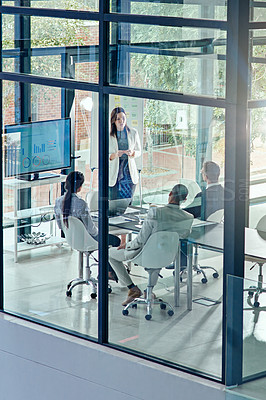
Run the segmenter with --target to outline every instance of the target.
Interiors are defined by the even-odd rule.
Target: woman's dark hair
[[[120,113],[124,113],[126,116],[126,114],[125,110],[121,107],[117,107],[113,109],[111,113],[110,124],[111,125],[110,130],[110,135],[114,137],[117,137],[117,129],[115,124],[116,118],[117,120],[117,115]],[[125,128],[128,134],[130,132],[130,128],[129,128],[126,123]]]
[[[66,179],[65,185],[66,193],[64,197],[63,206],[63,219],[64,223],[68,228],[68,217],[70,214],[71,206],[72,194],[77,192],[78,189],[83,185],[84,181],[84,174],[78,171],[74,171],[69,173]]]

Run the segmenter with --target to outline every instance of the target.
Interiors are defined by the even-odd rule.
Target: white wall
[[[0,400],[7,400],[78,400],[82,399],[109,400],[131,400],[140,399],[163,400],[225,400],[224,386],[202,379],[108,348],[13,317],[0,313]]]

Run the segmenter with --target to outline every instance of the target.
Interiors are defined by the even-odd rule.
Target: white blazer
[[[135,158],[142,156],[141,155],[141,148],[139,135],[137,131],[133,127],[127,135],[129,150],[135,151],[134,157],[128,157],[129,170],[133,184],[138,184],[138,173],[136,165]],[[112,160],[109,159],[109,186],[113,187],[116,183],[119,170],[119,158],[117,157]],[[109,142],[109,156],[114,153],[118,152],[118,143],[116,138],[110,135]]]

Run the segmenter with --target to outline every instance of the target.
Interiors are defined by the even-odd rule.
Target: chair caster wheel
[[[174,315],[174,311],[172,310],[168,310],[168,314],[169,316],[173,316]]]
[[[257,308],[259,307],[260,303],[257,301],[254,302],[254,307]]]
[[[164,304],[160,304],[160,309],[162,310],[166,309],[166,305],[163,303]]]
[[[132,307],[133,308],[137,309],[137,304],[133,304]]]
[[[92,299],[96,299],[97,295],[97,293],[91,293],[91,297]]]
[[[197,273],[196,271],[197,275],[201,274],[201,271],[197,271]]]
[[[215,278],[215,279],[219,277],[219,275],[216,271],[214,274],[213,272],[213,278]]]
[[[152,317],[152,315],[148,314],[146,316],[145,314],[145,319],[148,320],[150,320]]]
[[[69,290],[66,291],[66,296],[69,297],[73,296],[72,295],[72,292]]]
[[[112,292],[112,288],[110,287],[108,287],[108,294],[111,294]]]
[[[202,278],[201,281],[203,284],[207,283],[207,279],[206,278]]]
[[[125,316],[129,314],[128,310],[124,310],[126,309],[122,310],[122,314],[125,315]]]

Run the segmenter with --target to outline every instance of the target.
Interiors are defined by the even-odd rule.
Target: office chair
[[[99,211],[98,210],[98,191],[94,190],[92,190],[87,193],[86,192],[85,201],[86,201],[91,212]]]
[[[186,200],[183,202],[182,203],[182,208],[186,208],[191,204],[192,204],[197,194],[201,192],[201,189],[197,182],[193,181],[194,180],[184,178],[180,178],[178,182],[180,184],[182,184],[187,187],[188,191],[188,195]]]
[[[155,304],[159,304],[162,310],[166,309],[167,305],[169,307],[168,314],[171,317],[174,313],[173,307],[169,303],[165,302],[161,299],[154,299],[152,295],[153,286],[152,285],[152,274],[157,272],[159,273],[162,268],[173,262],[177,255],[179,247],[179,235],[175,232],[160,231],[151,235],[145,244],[140,253],[130,260],[132,262],[136,265],[142,266],[148,273],[148,283],[146,291],[146,298],[136,298],[123,309],[122,314],[124,315],[128,315],[130,307],[137,308],[137,304],[145,304],[147,312],[144,319],[149,320],[152,318],[152,306]]]
[[[263,288],[263,274],[262,270],[263,266],[265,263],[265,259],[261,259],[257,257],[246,256],[244,261],[249,261],[254,262],[250,269],[251,270],[257,265],[259,266],[257,286],[250,286],[249,289],[244,289],[244,291],[248,291],[248,299],[249,303],[250,301],[254,296],[254,301],[253,305],[256,309],[260,306],[259,297],[261,293],[266,293],[266,288]],[[259,235],[265,240],[266,240],[266,215],[264,215],[259,221],[257,224],[256,229]]]
[[[91,286],[92,291],[91,298],[95,299],[97,296],[97,280],[92,277],[91,274],[89,259],[91,255],[94,251],[98,250],[98,242],[90,236],[85,227],[83,223],[77,218],[69,215],[68,220],[68,228],[63,222],[62,216],[61,221],[66,240],[70,247],[75,250],[79,251],[79,263],[78,265],[79,277],[71,280],[68,284],[66,294],[68,297],[72,297],[72,290],[78,285],[84,284]],[[83,278],[83,255],[85,254],[87,258],[87,263],[85,271],[85,278]]]
[[[211,222],[220,223],[224,223],[224,209],[220,209],[216,211],[210,215],[207,219],[207,221]]]
[[[217,279],[219,277],[219,273],[218,272],[214,267],[210,266],[201,266],[198,261],[198,251],[199,245],[195,244],[194,247],[194,256],[193,269],[197,274],[201,274],[204,276],[201,280],[202,283],[207,283],[208,281],[206,274],[204,270],[209,269],[213,270],[213,278]],[[224,217],[224,209],[220,209],[215,212],[208,217],[207,220],[208,222],[223,223]],[[182,276],[186,269],[185,269],[180,272],[180,279],[182,283]]]

